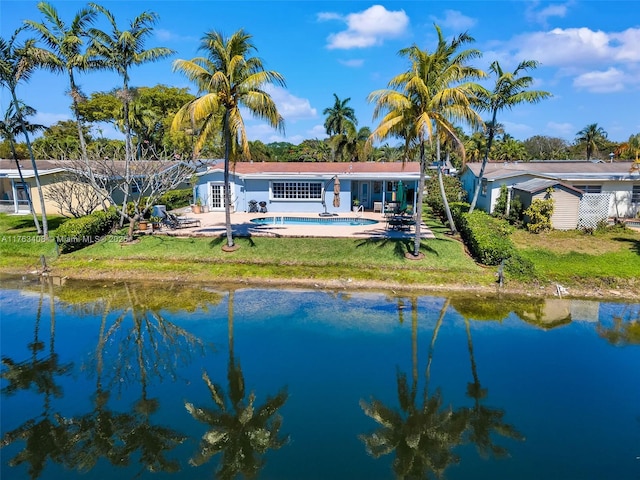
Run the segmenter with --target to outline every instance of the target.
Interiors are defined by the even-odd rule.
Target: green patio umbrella
[[[398,183],[396,193],[396,200],[399,206],[399,212],[403,212],[407,209],[407,205],[406,192],[405,187],[401,179]]]

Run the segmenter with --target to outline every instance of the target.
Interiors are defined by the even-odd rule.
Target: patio
[[[320,218],[317,214],[285,213],[249,213],[240,212],[230,214],[234,236],[306,237],[345,238],[390,238],[394,239],[413,238],[416,230],[402,230],[390,228],[385,217],[381,214],[376,212],[367,212],[355,214],[341,214],[333,218],[357,218],[377,221],[378,223],[366,225],[296,225],[278,224],[262,225],[250,222],[252,219],[270,217]],[[177,229],[173,230],[164,225],[161,230],[152,233],[176,236],[220,236],[226,233],[224,212],[212,212],[197,214],[191,213],[189,207],[172,213],[200,220],[200,226]],[[421,229],[421,238],[426,239],[436,238],[430,229],[422,222]]]

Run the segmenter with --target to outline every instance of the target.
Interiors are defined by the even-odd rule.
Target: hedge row
[[[452,213],[457,228],[464,242],[472,256],[479,262],[485,265],[495,266],[504,261],[505,271],[517,277],[522,278],[526,277],[530,278],[536,276],[533,263],[519,254],[510,238],[510,234],[513,228],[504,220],[493,217],[483,211],[475,210],[470,214],[468,213],[469,205],[464,203],[456,203],[451,205]]]
[[[66,253],[74,251],[96,242],[102,237],[110,232],[119,220],[119,215],[113,207],[105,211],[97,211],[83,217],[71,219],[67,221],[56,230],[55,235],[55,240],[59,247],[60,253]]]
[[[164,193],[157,202],[157,203],[161,205],[165,205],[167,210],[169,211],[188,206],[192,203],[193,199],[193,191],[190,187],[185,189],[173,190]]]

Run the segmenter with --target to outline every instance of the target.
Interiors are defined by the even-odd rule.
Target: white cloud
[[[501,121],[505,128],[505,131],[518,137],[523,136],[531,135],[534,129],[529,125],[507,121]]]
[[[338,60],[339,63],[345,66],[355,68],[363,66],[365,60],[361,59],[351,59],[349,60]]]
[[[551,121],[546,124],[547,131],[551,132],[553,136],[561,137],[561,138],[573,135],[577,131],[576,127],[572,124],[567,122],[561,123],[553,122]]]
[[[317,110],[312,108],[308,99],[300,98],[293,95],[283,88],[269,85],[270,86],[265,87],[265,91],[270,94],[277,106],[279,112],[286,121],[310,118],[315,118],[317,115]]]
[[[519,58],[533,58],[548,66],[559,66],[569,69],[576,66],[589,65],[600,65],[603,61],[608,63],[617,62],[635,62],[640,61],[640,28],[631,28],[619,33],[608,33],[601,31],[594,31],[585,27],[564,29],[556,28],[546,32],[537,32],[520,35],[509,41],[508,45],[514,47],[515,55]]]
[[[308,135],[307,138],[314,139],[322,139],[327,138],[326,130],[324,126],[325,125],[318,124],[320,125],[316,125],[311,129],[304,132]]]
[[[467,30],[476,25],[476,19],[463,15],[460,11],[454,10],[445,10],[443,19],[432,15],[430,18],[436,22],[439,26],[455,30]]]
[[[29,119],[29,123],[38,124],[43,125],[48,127],[60,121],[70,120],[71,116],[69,114],[53,113],[42,112],[38,111],[33,117]]]
[[[155,29],[154,31],[155,35],[158,40],[163,42],[182,41],[193,41],[198,38],[191,36],[185,36],[178,34],[166,29]]]
[[[398,37],[404,34],[409,24],[409,19],[404,10],[394,11],[386,10],[382,5],[374,5],[366,10],[356,13],[349,14],[344,18],[336,14],[326,13],[319,14],[318,18],[322,20],[342,20],[347,24],[347,30],[329,35],[327,49],[340,49],[363,48],[382,44],[385,39]]]
[[[620,70],[612,67],[605,71],[593,71],[581,74],[574,79],[573,84],[575,87],[585,89],[594,93],[607,93],[621,91],[625,89],[625,74]]]
[[[570,6],[571,2],[560,4],[549,5],[539,10],[537,8],[540,3],[536,1],[531,3],[527,8],[526,14],[528,19],[531,21],[546,25],[549,18],[554,17],[558,17],[563,18],[567,15],[569,6]]]
[[[528,33],[517,36],[502,44],[502,48],[496,48],[491,54],[505,60],[505,65],[524,59],[534,59],[540,62],[542,67],[555,68],[556,78],[546,80],[550,86],[563,77],[571,77],[573,87],[596,93],[618,92],[640,85],[640,28],[630,28],[620,32],[607,32],[583,27],[566,29],[556,28],[551,30]]]
[[[617,59],[621,61],[627,61],[640,62],[640,28],[631,28],[619,33],[611,34],[612,42],[617,47]]]

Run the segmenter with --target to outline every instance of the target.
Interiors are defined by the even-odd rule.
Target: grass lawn
[[[640,282],[640,232],[617,227],[613,227],[607,230],[589,234],[577,231],[556,231],[534,234],[519,230],[512,234],[512,239],[522,254],[533,262],[539,275],[544,279],[569,285],[576,284],[599,286],[615,286],[622,282],[638,286]]]
[[[493,271],[479,266],[465,254],[462,244],[457,240],[447,237],[442,226],[437,224],[431,225],[438,238],[423,242],[421,250],[426,258],[421,261],[409,261],[404,258],[404,253],[413,248],[413,240],[378,240],[335,238],[279,238],[263,237],[237,238],[236,242],[242,248],[232,253],[226,253],[221,250],[224,238],[179,238],[160,235],[141,235],[136,243],[120,243],[121,235],[113,235],[89,247],[57,257],[55,242],[42,243],[35,233],[30,218],[0,215],[0,247],[0,268],[5,270],[36,269],[40,264],[40,255],[45,255],[48,264],[57,274],[90,278],[146,278],[203,281],[237,281],[262,279],[280,281],[305,280],[340,280],[344,282],[355,281],[394,285],[491,285],[495,280]],[[65,219],[51,220],[52,225],[60,225]]]
[[[241,248],[230,254],[220,250],[225,240],[217,237],[179,238],[160,235],[143,235],[136,242],[127,244],[120,241],[125,236],[117,234],[76,252],[58,256],[55,241],[41,242],[42,238],[36,235],[31,218],[0,214],[0,270],[22,272],[39,269],[42,254],[56,275],[83,278],[138,279],[193,281],[288,283],[321,281],[389,288],[434,286],[481,287],[494,287],[496,267],[481,267],[467,255],[461,242],[446,235],[447,229],[434,219],[427,222],[437,239],[422,241],[421,250],[425,257],[422,261],[406,260],[404,254],[412,248],[413,240],[326,238],[282,238],[262,237],[237,238],[236,242]],[[628,287],[637,290],[640,273],[640,233],[631,230],[615,229],[588,235],[577,231],[531,234],[519,229],[511,236],[522,255],[533,262],[541,284],[560,283],[566,286],[603,287]],[[519,281],[507,278],[507,286],[532,291],[530,278]],[[55,237],[55,228],[66,220],[61,217],[51,217],[51,236]]]

